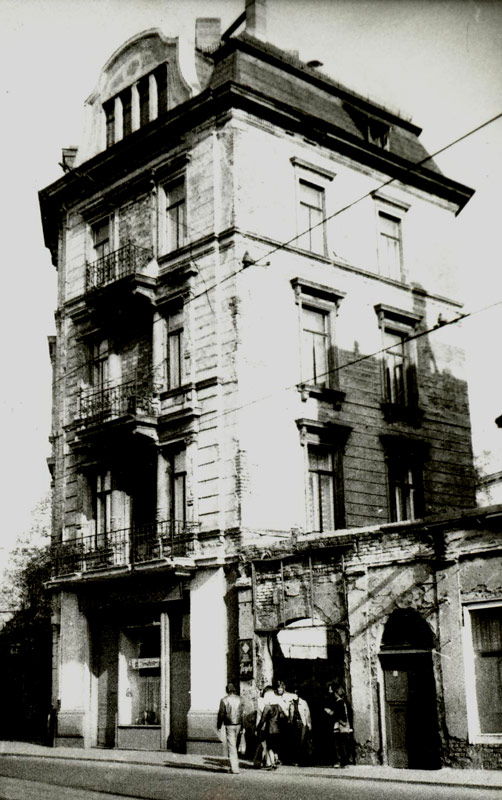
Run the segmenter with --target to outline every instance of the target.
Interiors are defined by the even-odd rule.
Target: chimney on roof
[[[71,147],[63,148],[62,153],[60,165],[65,173],[72,169],[76,158],[78,149],[75,145]]]
[[[196,49],[204,53],[210,53],[217,49],[220,43],[221,35],[221,18],[197,18],[195,28],[195,41]]]
[[[247,33],[259,39],[266,40],[266,0],[246,0],[245,12],[246,16],[246,24],[245,29]]]

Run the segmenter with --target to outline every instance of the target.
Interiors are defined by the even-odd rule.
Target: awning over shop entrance
[[[284,657],[294,659],[328,659],[328,628],[322,621],[314,617],[297,620],[289,624],[277,633],[277,640]]]

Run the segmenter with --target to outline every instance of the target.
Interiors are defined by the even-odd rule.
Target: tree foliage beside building
[[[33,511],[33,524],[29,532],[21,536],[10,556],[9,564],[3,582],[0,601],[3,613],[8,612],[8,618],[0,632],[0,662],[2,666],[4,693],[0,718],[0,738],[5,739],[44,742],[47,736],[47,724],[51,701],[51,616],[50,595],[44,587],[50,576],[49,517],[49,500],[44,498]]]

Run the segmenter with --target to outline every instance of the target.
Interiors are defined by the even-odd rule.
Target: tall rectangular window
[[[181,386],[183,382],[183,359],[184,355],[183,348],[183,308],[168,316],[167,325],[167,389],[175,389]]]
[[[96,260],[101,259],[108,255],[111,249],[110,232],[110,218],[107,217],[95,223],[92,227],[93,243],[95,258]]]
[[[95,504],[95,513],[97,543],[99,545],[105,544],[106,536],[110,531],[111,525],[112,480],[110,470],[102,473],[98,473],[96,477]]]
[[[109,379],[109,353],[107,340],[102,340],[93,343],[91,347],[90,370],[90,384],[95,389],[101,391],[106,387]]]
[[[502,734],[502,606],[479,609],[470,609],[473,654],[474,658],[475,689],[479,734]]]
[[[422,509],[421,496],[421,475],[420,470],[413,456],[407,454],[403,453],[393,453],[388,455],[388,471],[390,514],[390,518],[392,522],[408,520],[413,520],[421,516]]]
[[[167,110],[167,64],[163,63],[154,70],[154,74],[157,91],[157,114],[159,115]]]
[[[129,135],[132,131],[132,87],[128,87],[120,93],[120,98],[122,105],[123,135],[124,136]]]
[[[319,386],[325,386],[329,384],[330,323],[329,313],[325,310],[302,304],[302,365],[305,382]]]
[[[298,222],[300,234],[298,238],[298,246],[308,250],[312,252],[324,255],[326,250],[325,245],[325,226],[324,222],[325,212],[325,206],[324,189],[300,178],[299,183],[299,211]]]
[[[308,450],[309,472],[310,518],[310,526],[312,531],[320,531],[335,530],[335,480],[334,457],[333,452],[328,448],[309,446]]]
[[[398,280],[402,280],[402,239],[401,220],[397,217],[382,211],[378,211],[378,255],[379,271],[381,275]]]
[[[383,339],[384,343],[384,355],[385,391],[385,398],[387,402],[399,405],[408,405],[411,399],[410,395],[410,391],[412,387],[408,385],[410,383],[409,372],[410,363],[409,352],[406,342],[406,335],[392,330],[384,329]]]
[[[115,98],[112,98],[103,104],[103,108],[105,115],[106,137],[106,147],[109,147],[114,144],[115,140]]]
[[[186,240],[186,209],[185,186],[184,180],[180,180],[175,183],[168,186],[165,192],[166,199],[165,214],[165,252],[173,251],[182,246]]]
[[[184,523],[186,519],[186,451],[183,449],[173,453],[170,458],[171,476],[171,504],[170,512],[171,520],[175,522]]]
[[[137,84],[139,101],[140,121],[140,127],[148,123],[150,118],[150,114],[149,107],[150,103],[149,80],[149,76],[147,75],[140,79]]]

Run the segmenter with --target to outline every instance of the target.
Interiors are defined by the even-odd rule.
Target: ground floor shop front
[[[218,705],[229,679],[239,685],[249,739],[248,756],[253,754],[256,712],[263,687],[281,682],[307,702],[312,716],[310,763],[329,764],[332,756],[327,745],[330,723],[325,711],[329,684],[343,686],[351,709],[355,763],[420,769],[444,766],[502,768],[502,596],[500,588],[501,552],[485,545],[501,536],[497,531],[428,531],[412,528],[388,528],[351,536],[262,552],[254,551],[220,565],[174,574],[130,575],[58,588],[54,593],[54,705],[57,712],[57,745],[211,753],[222,752],[215,724]]]

